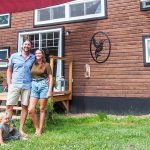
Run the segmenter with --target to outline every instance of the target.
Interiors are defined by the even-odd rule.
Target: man
[[[11,115],[9,116],[11,119],[13,112],[13,106],[17,104],[20,96],[21,100],[21,107],[22,107],[20,119],[20,126],[19,130],[23,137],[27,137],[28,136],[24,131],[24,126],[28,112],[28,105],[30,93],[31,83],[31,79],[30,70],[33,63],[35,59],[35,57],[34,55],[30,53],[31,49],[31,42],[28,40],[27,40],[23,43],[22,50],[18,53],[16,53],[12,54],[9,60],[7,72],[7,76],[8,92],[7,100],[6,105],[6,111]]]

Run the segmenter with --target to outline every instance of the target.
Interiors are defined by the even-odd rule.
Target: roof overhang
[[[0,14],[8,13],[12,13],[19,12],[28,11],[32,10],[46,7],[51,6],[58,5],[64,3],[66,3],[71,1],[73,0],[0,0]]]

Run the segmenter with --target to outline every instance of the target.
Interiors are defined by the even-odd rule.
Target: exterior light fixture
[[[66,31],[65,34],[67,36],[69,36],[71,32],[70,31]]]

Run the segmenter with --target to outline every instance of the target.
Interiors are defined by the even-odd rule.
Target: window
[[[51,18],[54,19],[55,19],[65,18],[65,7],[63,6],[59,7],[56,7],[52,8],[52,14]]]
[[[0,49],[0,67],[7,67],[7,60],[9,57],[9,49],[11,48],[7,47],[3,47],[1,48]]]
[[[42,9],[38,9],[34,11],[34,24],[37,25],[47,24],[54,23],[66,22],[78,20],[83,20],[87,19],[100,18],[106,17],[105,11],[106,9],[106,0],[78,0],[70,2],[64,4],[50,7]]]
[[[0,28],[9,27],[10,27],[10,14],[1,14],[0,17]]]
[[[144,57],[144,65],[146,66],[150,66],[150,35],[148,36],[144,36],[143,39],[143,43]]]
[[[52,32],[44,32],[40,33],[40,31],[38,34],[33,32],[34,33],[29,34],[28,36],[29,38],[32,42],[32,50],[31,52],[33,53],[38,49],[40,48],[44,50],[47,55],[46,56],[48,62],[49,60],[49,55],[53,55],[57,56],[59,47],[59,43],[60,39],[59,31],[56,31]]]
[[[43,9],[39,12],[38,17],[38,21],[41,21],[50,20],[50,10],[48,9]]]
[[[70,10],[69,13],[70,11],[69,15],[70,13],[70,18],[73,17],[84,16],[84,3],[79,3],[81,4],[74,4],[70,5]]]
[[[141,0],[140,5],[141,10],[150,10],[150,0]]]
[[[89,2],[85,3],[86,14],[88,15],[93,14],[97,14],[101,12],[101,8],[99,2],[100,1],[91,1],[93,2]]]

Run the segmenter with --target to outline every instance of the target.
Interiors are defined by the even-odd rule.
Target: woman
[[[47,101],[48,97],[52,96],[52,74],[51,69],[49,63],[46,63],[45,55],[43,50],[38,49],[35,53],[35,61],[31,69],[32,83],[31,93],[29,105],[29,114],[33,122],[35,129],[35,135],[39,135],[42,134],[43,127],[45,116],[45,108]],[[35,107],[36,107],[37,104],[39,99],[40,99],[40,119],[38,120]]]

